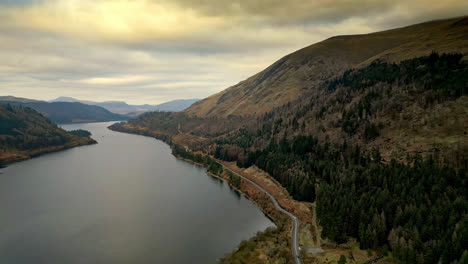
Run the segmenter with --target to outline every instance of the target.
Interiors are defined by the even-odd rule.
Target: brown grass
[[[326,80],[350,68],[362,67],[377,59],[395,62],[410,58],[428,55],[431,51],[446,52],[459,52],[464,54],[468,53],[468,17],[434,21],[386,31],[362,35],[337,36],[309,46],[284,57],[261,72],[237,84],[194,104],[184,112],[201,117],[224,117],[228,115],[248,115],[264,113],[293,100],[305,93],[318,87]]]

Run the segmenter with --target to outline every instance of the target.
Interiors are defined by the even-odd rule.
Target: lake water
[[[213,263],[236,248],[240,241],[252,237],[255,233],[273,225],[254,204],[228,187],[226,183],[207,175],[204,168],[176,159],[167,144],[152,138],[115,132],[106,129],[111,123],[63,125],[66,130],[83,128],[90,131],[99,144],[81,147],[45,155],[26,161],[9,165],[0,176],[0,263],[14,264],[63,263],[71,264],[80,263]]]

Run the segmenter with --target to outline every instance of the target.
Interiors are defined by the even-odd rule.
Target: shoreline
[[[266,212],[265,208],[264,208],[255,200],[246,193],[240,189],[235,187],[230,183],[228,179],[216,174],[206,171],[205,173],[209,176],[210,176],[223,181],[224,182],[233,190],[244,196],[247,199],[253,203],[256,207],[260,209],[264,215],[266,217],[274,223],[276,229],[277,227],[277,220],[276,220],[270,215]],[[199,166],[204,168],[208,168],[204,165],[196,162],[189,159],[186,159],[181,157],[177,155],[171,154],[175,157],[180,160],[182,160]]]
[[[268,228],[262,232],[260,232],[250,238],[248,241],[255,241],[256,244],[259,236],[269,232],[274,233],[277,246],[287,251],[288,256],[287,261],[294,261],[294,257],[291,248],[291,244],[293,225],[294,224],[291,220],[288,215],[275,208],[274,204],[266,194],[250,183],[241,178],[240,188],[237,188],[230,183],[226,173],[230,168],[229,163],[213,159],[215,161],[223,167],[223,175],[219,175],[206,171],[206,174],[226,182],[228,186],[241,194],[246,198],[255,204],[256,207],[260,209],[265,216],[273,222],[275,226],[273,231]],[[107,128],[116,132],[139,135],[141,136],[152,137],[165,143],[172,149],[172,142],[166,135],[160,134],[153,134],[146,131],[127,131],[115,129],[111,126]],[[244,241],[242,241],[238,247],[221,259],[220,263],[228,263],[232,262],[226,259],[231,257],[235,258],[237,253],[242,253],[241,248]],[[207,165],[199,163],[172,153],[171,154],[176,158],[199,166],[207,168]],[[275,195],[271,195],[277,200],[279,204],[282,204]],[[252,177],[245,177],[251,181],[253,181]],[[287,199],[292,199],[288,194]],[[212,158],[208,155],[203,154],[203,155]],[[298,241],[300,245],[300,237]],[[262,184],[256,183],[260,186]]]
[[[116,122],[124,122],[128,121],[128,119],[126,120],[110,120],[104,121],[88,120],[72,122],[64,122],[56,123],[58,126],[65,125],[84,124],[89,123],[99,123]]]
[[[58,152],[77,147],[92,145],[99,143],[95,140],[90,138],[85,142],[75,142],[68,145],[64,145],[54,146],[27,151],[20,153],[10,153],[8,152],[0,153],[0,164],[3,164],[5,166],[15,163],[28,160],[44,155],[51,153]]]

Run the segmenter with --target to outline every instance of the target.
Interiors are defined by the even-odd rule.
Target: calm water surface
[[[249,238],[259,231],[273,225],[253,203],[233,191],[224,183],[205,174],[205,169],[175,158],[166,144],[151,138],[114,132],[105,128],[112,123],[94,123],[62,126],[67,130],[82,128],[90,131],[99,144],[81,147],[45,155],[26,161],[10,165],[0,175],[0,263],[20,264],[25,263],[212,263],[235,249],[241,240]]]

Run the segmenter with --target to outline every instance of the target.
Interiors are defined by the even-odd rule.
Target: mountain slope
[[[101,107],[84,104],[76,102],[54,102],[50,103],[41,101],[30,102],[12,101],[0,101],[0,104],[8,103],[14,105],[19,105],[32,108],[40,112],[53,121],[59,123],[69,123],[92,122],[118,121],[128,119],[124,116],[113,113]]]
[[[16,161],[26,159],[40,154],[78,146],[96,143],[93,139],[86,137],[79,137],[71,134],[65,131],[33,109],[20,106],[13,106],[9,104],[0,104],[0,163]]]
[[[200,101],[194,104],[185,111],[188,115],[196,115],[200,117],[259,114],[264,113],[293,100],[304,94],[319,87],[325,81],[340,74],[347,69],[364,66],[377,59],[393,62],[397,62],[405,59],[427,55],[433,51],[442,52],[459,52],[465,55],[468,51],[468,17],[461,17],[452,19],[433,21],[392,30],[362,35],[339,36],[333,37],[290,54],[284,57],[261,72],[227,89]]]

